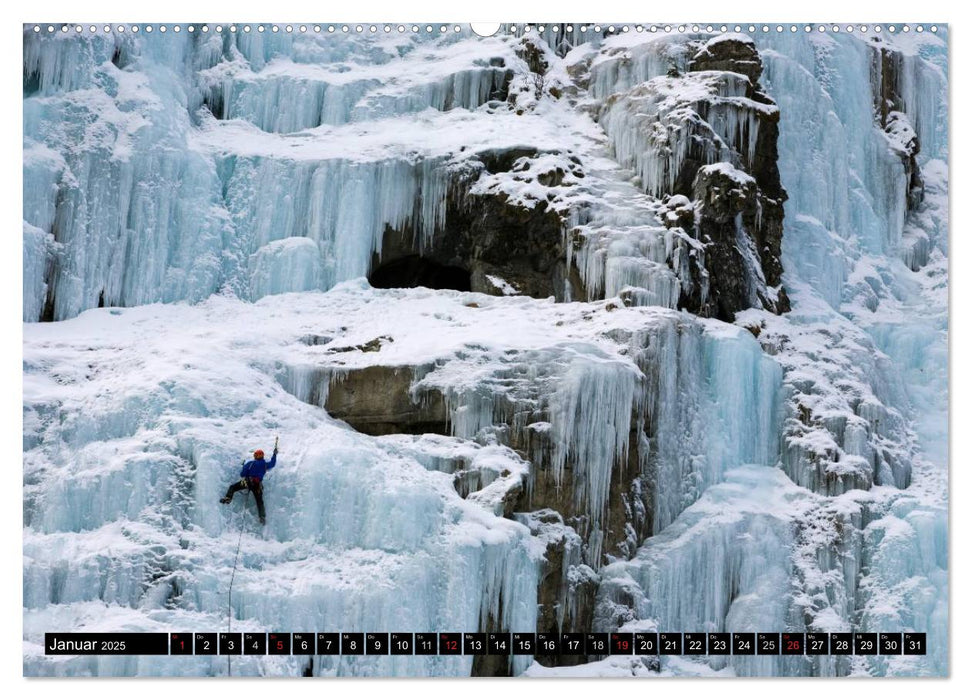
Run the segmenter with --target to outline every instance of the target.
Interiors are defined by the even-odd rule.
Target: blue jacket
[[[253,478],[261,481],[264,477],[267,471],[275,467],[276,463],[276,451],[269,462],[263,459],[255,459],[245,463],[240,473],[241,477]]]

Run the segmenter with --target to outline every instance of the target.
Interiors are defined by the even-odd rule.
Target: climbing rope
[[[228,602],[227,619],[228,633],[231,633],[232,611],[232,591],[238,564],[238,559],[241,546],[241,541],[243,533],[242,520],[251,490],[247,490],[243,509],[239,511],[238,522],[239,520],[239,536],[236,549],[233,568],[228,595]],[[232,654],[227,654],[228,669],[227,673],[231,677],[231,664]]]
[[[227,620],[227,632],[231,634],[232,612],[232,591],[238,566],[238,561],[243,531],[243,519],[252,489],[248,487],[251,483],[247,481],[247,485],[246,496],[244,502],[244,507],[239,512],[239,536],[235,553],[233,569],[229,586],[228,597]],[[227,675],[231,677],[231,664],[232,654],[227,654]],[[279,439],[277,435],[274,444],[274,456],[278,450]]]

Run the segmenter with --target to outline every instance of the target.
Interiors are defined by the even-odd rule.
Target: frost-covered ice
[[[46,629],[84,628],[89,630],[224,629],[227,622],[227,590],[239,528],[244,535],[233,598],[234,628],[432,631],[476,629],[490,614],[511,629],[534,628],[537,554],[526,528],[455,492],[450,475],[424,467],[407,449],[353,432],[287,392],[274,378],[279,364],[296,361],[302,335],[350,310],[347,303],[356,297],[363,313],[372,298],[336,293],[330,297],[277,295],[256,306],[217,297],[196,307],[156,305],[124,310],[94,310],[61,324],[27,326],[26,415],[24,581],[27,639],[39,644]],[[283,440],[278,468],[269,475],[266,487],[268,522],[263,538],[257,533],[252,505],[239,499],[228,509],[216,503],[249,448],[266,447],[277,433]],[[468,674],[471,658],[327,660],[321,656],[317,672],[372,674]],[[135,659],[46,659],[27,653],[28,673],[146,673],[148,661]],[[221,661],[203,660],[184,665],[163,660],[150,672],[178,674],[224,673]],[[238,673],[291,673],[306,659],[282,662],[246,660],[234,667]],[[508,450],[492,449],[489,464],[519,472],[521,460]],[[452,437],[447,443],[477,459],[478,445]],[[439,309],[466,308],[451,299],[429,301]]]
[[[226,592],[238,527],[245,532],[233,603],[234,627],[294,629],[312,619],[319,629],[473,630],[491,614],[510,630],[535,627],[538,548],[526,528],[500,516],[503,492],[528,475],[525,463],[508,448],[480,446],[468,424],[453,418],[455,436],[406,442],[357,434],[289,392],[286,368],[328,364],[340,370],[374,363],[437,363],[438,369],[421,380],[450,390],[485,389],[524,353],[540,372],[551,372],[561,387],[549,397],[560,468],[568,455],[580,453],[589,473],[575,485],[577,497],[599,518],[613,462],[625,443],[642,384],[648,381],[611,332],[674,332],[676,323],[691,323],[690,317],[646,308],[608,310],[603,303],[588,305],[421,290],[407,292],[370,290],[363,281],[344,284],[327,294],[273,295],[254,305],[217,296],[197,306],[161,305],[88,311],[67,322],[25,326],[25,599],[28,639],[37,642],[55,619],[52,611],[75,610],[74,628],[109,629],[101,622],[85,623],[92,604],[108,605],[116,629],[147,630],[180,625],[187,629],[222,629],[226,621]],[[216,500],[236,473],[237,460],[278,433],[285,439],[279,467],[267,477],[267,537],[256,536],[251,506],[217,507]],[[729,325],[698,326],[689,346],[671,348],[672,355],[698,353],[693,362],[728,363],[741,349],[759,366],[758,346]],[[344,673],[466,673],[471,660],[393,662],[368,659],[323,669]],[[669,390],[692,391],[732,405],[744,404],[749,376],[726,383],[710,365]],[[460,457],[488,478],[463,502],[439,456]],[[743,424],[726,423],[722,439],[750,459],[762,453]],[[50,661],[27,655],[27,669],[47,673],[79,673],[92,660]],[[218,662],[154,667],[156,673],[219,673]],[[394,339],[374,357],[353,345],[377,335]],[[736,458],[711,445],[711,479]],[[98,673],[135,673],[139,667],[105,659]],[[286,673],[285,667],[252,664],[239,672]],[[333,333],[330,343],[307,346],[304,337]],[[692,493],[673,483],[673,509]],[[769,372],[768,401],[778,389],[778,373]],[[600,422],[605,411],[617,411],[618,426]],[[478,373],[468,373],[470,350]],[[466,421],[491,424],[492,416]]]
[[[948,77],[946,33],[745,35],[618,33],[568,37],[547,27],[541,42],[507,34],[485,40],[462,33],[347,36],[308,33],[24,35],[24,670],[27,675],[221,675],[225,658],[44,657],[44,631],[225,630],[269,630],[413,631],[534,630],[542,619],[575,620],[585,606],[595,631],[927,631],[928,657],[608,658],[565,668],[517,656],[510,671],[531,676],[946,675],[948,652]],[[563,224],[555,237],[577,282],[548,299],[533,299],[518,277],[496,265],[482,278],[490,293],[374,289],[366,282],[391,230],[412,233],[418,255],[433,248],[457,205],[456,182],[527,217],[547,211]],[[778,172],[786,195],[781,261],[791,312],[764,311],[755,288],[731,325],[677,310],[687,298],[707,301],[717,290],[703,264],[709,242],[694,236],[703,207],[673,187],[681,173],[695,168],[741,192],[753,187],[759,125],[778,118]],[[411,406],[443,405],[439,433],[368,435],[327,414],[328,391],[374,368],[400,370]],[[471,657],[321,657],[238,658],[234,675],[467,675],[474,671]],[[247,453],[278,436],[282,442],[279,466],[266,481],[268,526],[258,533],[251,504],[216,502]],[[752,77],[724,69],[689,71],[692,56],[715,57],[730,44],[759,50],[765,103],[751,99]],[[559,586],[556,614],[545,617],[540,600],[556,546]],[[737,248],[759,275],[762,252],[737,221]],[[485,154],[515,153],[506,169],[475,170]],[[509,512],[535,496],[556,500],[567,516],[549,508]],[[226,593],[241,528],[242,546],[230,612]]]
[[[810,668],[781,659],[733,663],[736,674],[870,674],[917,675],[946,673],[947,539],[946,435],[947,411],[947,296],[946,131],[945,46],[936,39],[895,48],[903,53],[901,81],[911,96],[913,131],[923,133],[919,161],[925,181],[923,201],[909,212],[901,163],[894,142],[909,136],[900,119],[891,119],[891,139],[873,126],[869,45],[831,37],[758,37],[765,66],[765,84],[781,108],[779,169],[788,195],[782,260],[793,311],[780,317],[753,309],[738,315],[735,322],[754,331],[763,347],[783,366],[787,408],[782,430],[781,474],[765,472],[761,481],[779,483],[779,490],[748,506],[740,490],[727,507],[717,506],[726,486],[745,479],[747,494],[765,490],[751,480],[759,471],[730,473],[724,486],[714,487],[667,529],[645,543],[634,561],[610,566],[597,613],[605,629],[651,621],[656,628],[713,630],[763,626],[773,629],[921,629],[943,650],[924,659],[819,660]],[[698,586],[695,596],[670,595],[671,589]],[[769,596],[756,588],[763,584],[790,597]],[[792,488],[792,481],[813,493]],[[777,501],[774,513],[763,511]]]

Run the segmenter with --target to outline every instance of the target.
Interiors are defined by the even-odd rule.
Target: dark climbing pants
[[[259,516],[261,520],[265,520],[265,511],[262,490],[262,485],[260,481],[246,478],[232,484],[227,491],[226,498],[231,500],[236,492],[248,490],[253,493],[255,498]]]

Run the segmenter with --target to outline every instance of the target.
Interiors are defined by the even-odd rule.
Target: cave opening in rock
[[[368,278],[371,285],[376,288],[402,288],[425,287],[433,289],[450,289],[460,291],[471,291],[471,273],[466,269],[458,266],[444,265],[419,255],[412,255],[399,258],[379,264],[371,273]]]

